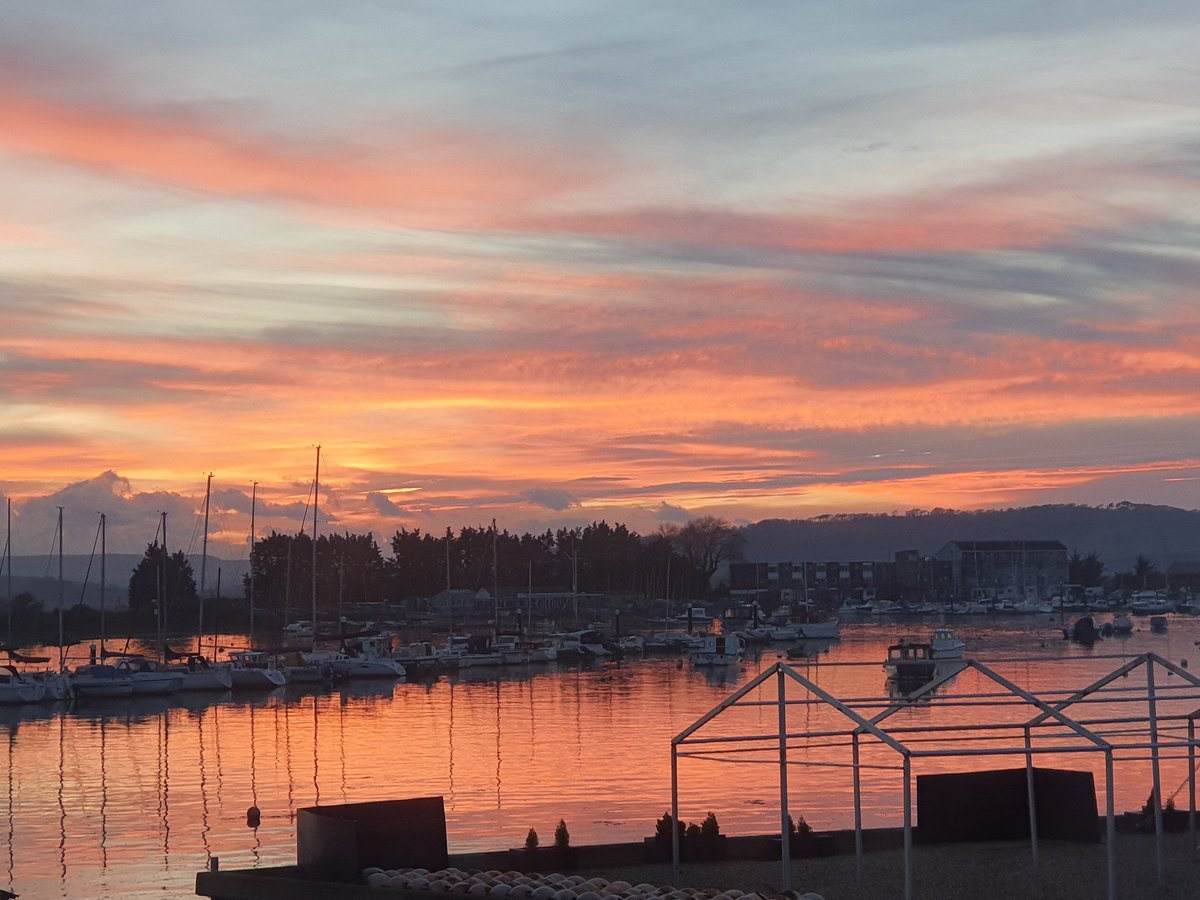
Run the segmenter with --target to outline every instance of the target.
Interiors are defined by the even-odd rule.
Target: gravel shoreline
[[[1108,895],[1106,845],[1042,841],[1038,867],[1034,867],[1029,844],[1012,842],[953,844],[913,847],[913,897],[917,900],[1009,900],[1037,898],[1075,900],[1104,900]],[[1200,854],[1192,848],[1188,834],[1167,834],[1165,845],[1165,880],[1158,884],[1154,836],[1122,833],[1116,839],[1117,897],[1123,900],[1200,899]],[[903,897],[904,856],[899,848],[864,853],[862,877],[857,877],[854,853],[792,862],[792,891],[818,893],[827,900],[873,900]],[[725,861],[681,863],[678,887],[731,888],[768,895],[781,892],[780,862]],[[579,872],[637,883],[671,884],[672,875],[670,862]]]

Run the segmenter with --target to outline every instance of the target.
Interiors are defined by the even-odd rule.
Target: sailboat
[[[229,657],[229,670],[232,688],[238,690],[269,690],[284,685],[287,680],[284,672],[278,669],[273,658],[264,651],[254,650],[255,583],[254,568],[256,497],[257,481],[252,486],[250,549],[250,578],[249,585],[250,625],[249,642],[251,650],[230,652]]]
[[[313,525],[311,570],[312,580],[312,617],[313,629],[311,651],[290,654],[283,667],[288,683],[325,683],[336,677],[345,675],[348,667],[348,657],[344,654],[333,654],[327,651],[318,652],[316,648],[317,636],[317,566],[320,446],[316,447],[316,468],[313,485]]]
[[[168,671],[183,676],[178,691],[222,691],[232,688],[232,676],[227,665],[212,662],[203,656],[202,651],[205,580],[207,561],[208,532],[212,474],[207,476],[204,512],[204,525],[199,602],[197,642],[195,654],[188,655],[182,664],[168,666]]]
[[[46,696],[46,685],[36,680],[33,676],[19,671],[12,665],[0,666],[0,704],[11,705],[39,702]],[[5,547],[4,565],[8,574],[8,611],[6,641],[6,650],[12,660],[12,596],[11,527],[11,498],[8,498],[8,523]]]
[[[78,668],[75,673],[75,686],[78,694],[95,697],[128,696],[161,696],[175,693],[182,685],[183,675],[172,671],[158,661],[138,655],[114,654],[118,659],[113,665],[93,664]],[[160,527],[163,535],[162,554],[162,580],[166,582],[169,558],[166,536],[166,513],[162,512]],[[157,645],[165,654],[165,646],[162,636],[163,602],[157,604]],[[128,682],[128,694],[125,689],[121,681]],[[166,591],[161,589],[159,597],[165,597]],[[100,523],[103,530],[104,517]]]

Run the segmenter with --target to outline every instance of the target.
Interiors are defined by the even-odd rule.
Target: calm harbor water
[[[451,852],[520,846],[531,826],[548,842],[560,817],[566,820],[574,843],[639,840],[670,805],[670,742],[672,737],[782,655],[779,647],[752,652],[739,667],[705,672],[673,657],[637,659],[588,668],[531,667],[410,682],[352,682],[331,690],[282,689],[258,696],[223,695],[0,709],[0,760],[8,779],[0,795],[0,886],[35,897],[192,896],[195,873],[216,855],[225,869],[294,862],[296,810],[307,806],[410,796],[444,795]],[[975,617],[953,621],[971,656],[991,661],[998,672],[1034,693],[1079,688],[1121,665],[1114,655],[1150,652],[1200,669],[1200,620],[1172,615],[1167,634],[1151,634],[1143,619],[1132,636],[1087,648],[1065,642],[1046,616],[1006,621]],[[706,755],[680,760],[681,816],[695,822],[713,810],[726,833],[766,832],[777,828],[778,747],[712,744]],[[934,623],[887,621],[844,625],[841,641],[810,646],[808,658],[790,661],[796,670],[839,698],[859,698],[864,712],[877,712],[863,699],[887,696],[881,663],[888,645],[902,635],[927,636]],[[794,748],[789,783],[792,811],[820,829],[852,826],[850,752],[843,740],[830,738]],[[896,756],[875,749],[864,753],[863,793],[867,826],[900,825],[901,783]],[[921,724],[957,725],[1028,718],[1028,707],[914,705],[889,721],[898,728]],[[777,706],[767,702],[729,710],[705,729],[705,735],[770,734],[777,729]],[[1117,811],[1140,807],[1150,788],[1150,764],[1144,752],[1130,751],[1117,758]],[[915,774],[1023,765],[1021,756],[918,760]],[[789,731],[817,731],[840,723],[828,706],[798,704],[789,709]],[[1099,754],[1061,753],[1037,763],[1095,771],[1103,811],[1103,760]],[[1187,762],[1178,751],[1164,762],[1164,795],[1171,796],[1187,775]],[[975,673],[963,673],[940,694],[995,692]],[[1135,715],[1109,703],[1075,711],[1081,717]],[[1164,700],[1162,712],[1200,707],[1194,691],[1190,699]],[[254,804],[263,812],[258,828],[247,827],[246,810]],[[747,699],[775,700],[773,686]],[[1127,686],[1145,684],[1141,675],[1131,675]],[[801,699],[799,688],[788,687],[788,699]]]

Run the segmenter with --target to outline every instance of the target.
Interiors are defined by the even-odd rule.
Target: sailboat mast
[[[498,551],[497,547],[498,539],[498,534],[496,521],[494,518],[492,524],[493,546],[493,589],[494,611],[494,634],[498,636],[500,627],[499,606],[498,581]]]
[[[312,571],[312,651],[316,653],[317,629],[317,560],[318,520],[319,492],[320,445],[316,449],[316,469],[314,477],[313,512]]]
[[[106,515],[101,512],[100,517],[101,551],[100,600],[100,639],[101,663],[105,658],[104,654],[106,631],[105,609],[106,587]]]
[[[252,482],[252,495],[250,543],[249,604],[249,643],[251,650],[254,645],[255,580],[255,536],[256,490],[258,482]]]
[[[65,650],[63,620],[64,590],[63,557],[63,507],[59,506],[58,511],[58,520],[57,524],[59,576],[58,611],[58,628],[59,662],[60,671],[65,670],[64,659]]]
[[[448,630],[450,634],[454,633],[453,623],[454,617],[454,605],[453,596],[451,592],[451,529],[447,526],[446,537],[446,549],[445,553],[446,571],[446,583],[447,601],[449,620]]]
[[[164,610],[167,591],[169,557],[167,539],[167,511],[162,511],[161,516],[161,528],[163,536],[161,588],[156,611],[157,648],[161,657],[165,658],[163,636]]]
[[[207,547],[208,543],[209,515],[212,472],[207,476],[204,512],[204,529],[202,547],[202,555],[200,579],[197,645],[197,655],[202,655],[203,620],[204,616],[204,600],[206,580]]]
[[[7,576],[7,595],[8,599],[7,608],[7,644],[12,647],[12,613],[13,605],[12,582],[11,525],[11,497],[7,497],[7,524],[5,548],[5,561]]]

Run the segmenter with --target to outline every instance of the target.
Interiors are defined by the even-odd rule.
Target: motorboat
[[[618,640],[617,645],[623,652],[636,653],[644,652],[645,648],[645,638],[639,635],[629,635],[623,637]]]
[[[41,702],[46,696],[46,685],[22,673],[10,665],[0,666],[0,704],[7,705],[18,705]]]
[[[283,631],[284,635],[289,638],[307,638],[311,639],[314,635],[314,626],[312,622],[308,620],[299,620],[285,625]]]
[[[956,636],[952,628],[942,626],[935,629],[930,641],[931,655],[935,660],[946,659],[958,659],[962,658],[966,643]]]
[[[1133,629],[1133,624],[1131,619],[1125,615],[1115,615],[1111,623],[1112,633],[1119,636],[1132,634]]]
[[[286,674],[277,667],[273,658],[264,651],[247,650],[229,652],[229,670],[232,688],[236,690],[269,690],[284,685],[287,681]]]
[[[127,674],[131,683],[133,696],[167,695],[174,693],[180,689],[184,680],[183,673],[172,671],[153,660],[138,656],[126,656],[118,659],[112,666],[119,674]]]
[[[381,636],[359,638],[351,647],[355,652],[348,654],[349,666],[347,674],[352,678],[403,678],[407,674],[404,665],[393,658],[389,639]]]
[[[529,663],[531,660],[529,651],[518,635],[506,634],[497,637],[493,645],[493,650],[501,655],[502,665],[521,665]]]
[[[1129,604],[1131,613],[1137,616],[1149,616],[1165,614],[1174,610],[1173,604],[1156,591],[1138,591],[1131,595]]]
[[[435,649],[431,643],[427,641],[411,643],[394,651],[392,657],[406,668],[406,673],[416,671],[429,671],[437,668],[438,660]]]
[[[703,667],[735,665],[741,661],[745,649],[739,638],[734,635],[714,634],[704,635],[704,645],[699,649],[693,650],[690,656],[693,667]]]
[[[937,665],[933,656],[933,649],[929,642],[902,641],[889,647],[887,658],[884,663],[884,667],[892,678],[898,681],[917,684],[927,682],[935,676]]]
[[[1160,615],[1150,617],[1150,630],[1155,633],[1165,633],[1168,629],[1168,621],[1166,616]]]

